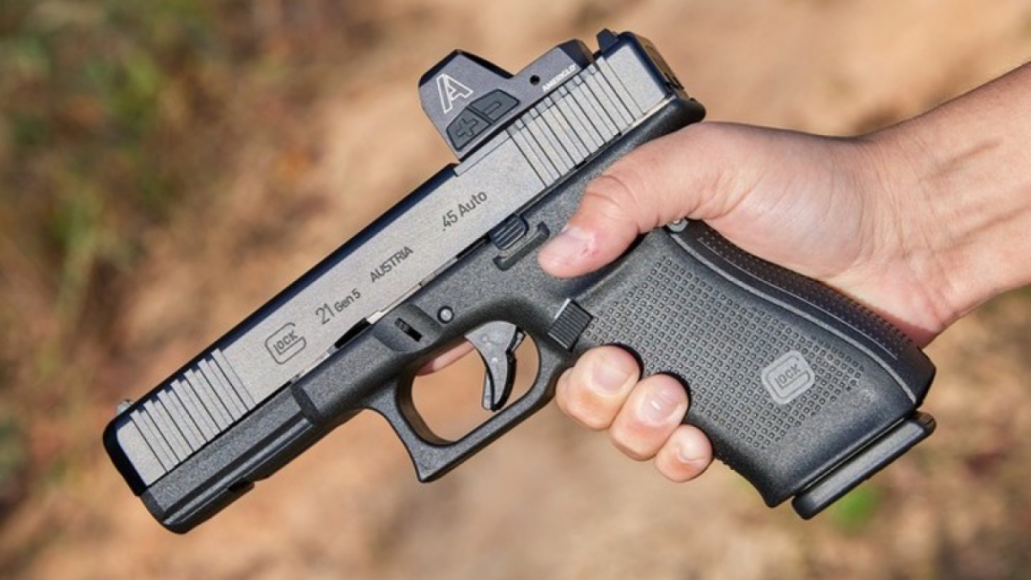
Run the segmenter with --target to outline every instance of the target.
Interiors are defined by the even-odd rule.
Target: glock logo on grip
[[[815,382],[815,375],[812,369],[800,352],[796,351],[788,351],[762,370],[761,377],[764,385],[775,402],[782,405],[788,403],[812,387]]]
[[[295,323],[288,323],[268,337],[265,341],[265,346],[275,361],[279,364],[283,364],[305,348],[306,344],[305,338],[297,334]]]

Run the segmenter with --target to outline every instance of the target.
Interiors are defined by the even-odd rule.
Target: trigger
[[[486,369],[483,386],[482,405],[485,410],[495,411],[501,409],[506,403],[513,386],[516,367],[514,352],[524,337],[524,333],[513,324],[501,321],[486,323],[465,336],[480,354]]]

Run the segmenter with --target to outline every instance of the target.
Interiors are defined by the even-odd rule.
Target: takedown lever
[[[504,407],[512,390],[516,369],[516,359],[514,353],[524,338],[524,333],[511,323],[502,321],[496,321],[482,325],[466,335],[466,339],[476,348],[486,366],[482,396],[482,406],[485,410],[496,411]]]

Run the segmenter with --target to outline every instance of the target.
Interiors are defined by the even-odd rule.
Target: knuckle
[[[590,364],[593,364],[598,359],[603,359],[610,356],[614,347],[606,345],[601,346],[597,346],[588,350],[581,355],[574,368],[582,367],[586,367]]]
[[[683,426],[673,433],[667,445],[672,463],[676,466],[676,470],[687,479],[693,479],[705,471],[711,462],[712,454],[710,443],[703,433],[691,426]]]
[[[644,461],[653,458],[659,446],[652,441],[656,438],[654,433],[642,433],[634,424],[618,423],[609,430],[610,439],[613,445],[627,456],[637,461]]]
[[[682,462],[679,471],[679,481],[684,482],[691,481],[701,476],[707,469],[710,462],[702,459],[693,459],[686,462]]]
[[[589,396],[590,366],[594,357],[582,357],[568,373],[567,389],[570,396],[574,398],[579,399]]]
[[[603,430],[609,427],[611,420],[608,413],[593,399],[581,391],[569,390],[568,385],[559,408],[562,412],[586,428],[597,431]]]
[[[618,435],[613,429],[610,433],[610,438],[614,446],[622,452],[626,456],[636,461],[645,461],[650,459],[655,455],[646,449],[638,442],[632,439],[626,440]]]
[[[670,459],[664,449],[658,455],[654,463],[655,468],[665,479],[678,483],[684,481],[682,470],[677,466],[675,462]]]
[[[709,464],[708,458],[700,456],[694,457],[684,457],[675,452],[673,455],[673,460],[682,472],[690,473],[701,472],[699,471]]]
[[[584,194],[584,204],[589,204],[598,212],[609,218],[622,221],[635,210],[639,207],[638,196],[630,185],[632,179],[627,176],[625,172],[616,168],[612,168],[594,180],[587,188]]]
[[[577,420],[585,427],[593,431],[603,431],[609,427],[610,423],[605,416],[598,414],[589,414]]]
[[[611,422],[604,411],[591,402],[582,398],[575,398],[567,402],[564,411],[566,414],[586,428],[596,431],[600,431],[608,428]]]
[[[617,346],[607,345],[594,348],[586,352],[582,358],[585,368],[594,368],[598,365],[602,365],[622,372],[627,375],[640,375],[638,362],[629,352]]]
[[[685,483],[694,480],[701,474],[701,470],[677,464],[671,465],[657,466],[658,471],[667,479],[676,483]]]

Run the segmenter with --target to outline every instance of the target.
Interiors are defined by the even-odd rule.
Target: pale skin
[[[955,321],[998,293],[1031,283],[1031,65],[1026,65],[972,92],[902,124],[864,136],[839,138],[707,121],[646,144],[615,164],[587,188],[581,205],[563,232],[540,250],[540,266],[554,277],[574,277],[596,270],[621,255],[638,235],[680,218],[703,220],[746,251],[829,284],[881,314],[924,346]],[[607,431],[614,445],[635,460],[651,460],[662,475],[678,483],[700,476],[712,460],[712,449],[702,430],[682,423],[690,401],[678,380],[661,374],[643,378],[634,357],[615,346],[591,349],[557,381],[556,402],[567,415],[590,429]],[[444,356],[430,366],[447,364]]]

